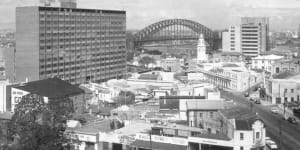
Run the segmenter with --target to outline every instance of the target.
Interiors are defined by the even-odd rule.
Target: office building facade
[[[223,32],[222,37],[223,41],[222,42],[223,47],[222,50],[224,52],[234,52],[241,53],[241,28],[238,26],[232,26],[227,30],[229,31]]]
[[[242,53],[247,57],[254,57],[258,56],[261,52],[264,52],[269,50],[269,18],[263,17],[243,17],[241,20],[241,45]]]
[[[75,4],[67,7],[46,7],[42,6],[20,7],[16,8],[16,81],[23,81],[27,79],[30,81],[44,79],[52,77],[58,77],[67,81],[73,84],[81,84],[89,81],[98,82],[103,82],[109,79],[117,78],[121,78],[124,74],[126,70],[126,39],[125,35],[126,27],[126,12],[122,11],[87,9],[77,9]]]

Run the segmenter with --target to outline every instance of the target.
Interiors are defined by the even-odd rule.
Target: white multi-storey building
[[[252,66],[250,66],[254,69],[260,69],[270,72],[272,72],[274,64],[275,64],[275,62],[279,61],[285,58],[283,56],[273,55],[274,54],[270,55],[259,56],[252,58]]]
[[[222,51],[225,52],[241,52],[241,28],[238,26],[232,26],[227,30],[229,31],[223,32],[222,37],[222,43],[223,47]]]
[[[268,42],[269,44],[269,18],[263,17],[243,17],[241,20],[241,47],[242,51],[245,56],[253,57],[257,56],[262,53],[260,52],[268,51],[269,49]]]

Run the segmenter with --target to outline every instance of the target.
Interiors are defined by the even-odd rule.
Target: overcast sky
[[[240,17],[245,16],[265,16],[270,17],[271,24],[270,25],[271,29],[276,30],[296,30],[300,21],[300,0],[77,0],[78,6],[80,8],[109,9],[127,10],[127,29],[141,29],[153,23],[166,19],[179,18],[190,19],[198,22],[212,29],[222,29],[226,28],[230,25],[237,25],[240,21]],[[37,0],[0,0],[0,29],[7,28],[14,28],[15,24],[15,7],[20,6],[37,5]]]

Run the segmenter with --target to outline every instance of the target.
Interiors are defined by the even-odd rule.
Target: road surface
[[[261,118],[265,123],[267,132],[267,136],[271,137],[277,144],[278,145],[280,150],[300,150],[300,125],[294,124],[289,123],[289,122],[285,120],[284,121],[282,116],[274,114],[270,111],[270,107],[261,105],[250,101],[241,94],[237,93],[222,91],[222,97],[227,99],[231,99],[239,105],[246,107],[250,108],[251,110],[251,102],[252,104],[252,111],[257,112]],[[281,127],[281,135],[280,132],[280,125]]]

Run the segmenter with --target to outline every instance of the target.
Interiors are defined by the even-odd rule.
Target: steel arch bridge
[[[213,43],[213,31],[210,29],[201,24],[194,21],[183,19],[172,19],[168,20],[165,20],[157,22],[146,27],[135,34],[133,40],[135,47],[138,47],[146,43],[153,42],[161,41],[178,40],[198,40],[200,34],[202,33],[204,36],[206,41],[209,45],[209,47],[212,47]],[[186,33],[186,28],[190,29],[193,32],[187,33]],[[165,29],[167,29],[170,31],[166,32],[160,32]]]

